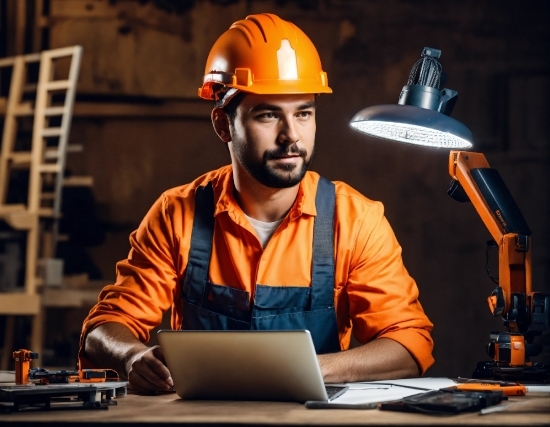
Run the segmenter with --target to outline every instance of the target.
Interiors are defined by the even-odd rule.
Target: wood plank
[[[84,150],[84,148],[82,144],[79,144],[73,143],[71,144],[67,144],[66,149],[66,153],[72,153],[83,152]]]
[[[67,108],[63,107],[49,107],[44,109],[44,114],[47,116],[56,116],[65,114],[67,112]]]
[[[53,192],[42,192],[40,196],[42,200],[54,200],[55,197],[55,193]]]
[[[1,58],[0,61],[0,68],[13,66],[13,65],[15,61],[15,57],[10,57],[6,58]]]
[[[69,308],[86,307],[91,307],[97,303],[98,297],[100,290],[98,289],[69,289],[64,287],[62,288],[44,287],[42,295],[42,305],[45,307]]]
[[[0,205],[5,203],[8,191],[9,171],[9,156],[12,152],[14,148],[18,125],[17,119],[15,118],[14,113],[18,106],[21,98],[22,89],[25,79],[25,67],[24,60],[21,56],[14,58],[14,62],[10,84],[9,92],[2,136],[2,143],[0,161]]]
[[[41,135],[44,137],[47,137],[60,136],[62,132],[62,128],[58,127],[54,127],[56,128],[46,128],[42,129]]]
[[[46,90],[51,91],[60,90],[64,90],[68,89],[71,85],[71,81],[67,80],[58,80],[54,81],[51,81],[44,84],[43,86]]]
[[[29,83],[24,86],[24,89],[23,89],[25,93],[31,92],[35,92],[37,89],[38,85],[35,83]]]
[[[60,154],[58,148],[56,147],[50,147],[46,149],[44,153],[44,158],[47,159],[56,159],[58,158]]]
[[[40,217],[45,217],[52,218],[54,215],[54,210],[51,208],[40,207],[38,211]]]
[[[78,186],[84,186],[89,187],[93,186],[94,181],[93,176],[71,176],[69,177],[65,177],[63,180],[63,186],[69,187]]]
[[[23,204],[6,204],[1,206],[0,207],[0,216],[7,214],[20,213],[24,212],[26,210],[26,206]]]
[[[21,151],[21,152],[16,151],[9,154],[8,158],[11,162],[13,166],[22,165],[30,165],[31,157],[31,153],[29,152],[25,152]]]
[[[54,147],[50,147],[45,150],[45,158],[47,159],[51,159],[56,158],[59,156],[59,152],[58,148]],[[83,152],[83,146],[79,144],[68,144],[65,151],[67,153],[76,153]],[[20,152],[23,154],[27,154],[27,152]]]
[[[2,206],[2,211],[0,211],[0,217],[6,222],[13,228],[19,230],[31,230],[36,222],[36,215],[25,210],[18,212],[5,212],[4,208],[11,206],[9,205]]]
[[[34,112],[33,106],[31,102],[25,102],[16,106],[14,110],[14,115],[17,116],[32,116]]]
[[[14,52],[12,52],[16,55],[23,55],[25,47],[25,33],[27,10],[27,1],[16,1],[16,17],[15,25]]]
[[[56,164],[39,164],[38,169],[39,173],[58,173],[62,172],[61,167],[59,164],[55,163]],[[37,198],[38,196],[38,191],[36,196]]]
[[[48,17],[43,15],[44,9],[44,0],[34,0],[34,24],[32,30],[32,41],[33,51],[36,52],[42,50],[42,36],[43,34],[42,29],[48,26],[49,22]]]
[[[0,315],[35,315],[39,313],[40,309],[40,297],[38,294],[16,293],[0,293]]]

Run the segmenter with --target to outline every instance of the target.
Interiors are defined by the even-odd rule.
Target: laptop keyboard
[[[336,398],[345,392],[348,388],[347,386],[341,386],[325,385],[325,387],[329,402],[331,400],[332,400]]]

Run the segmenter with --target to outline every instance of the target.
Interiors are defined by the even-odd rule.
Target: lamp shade
[[[349,123],[352,128],[367,135],[383,139],[394,141],[439,148],[455,149],[472,147],[472,133],[465,125],[450,117],[437,111],[410,105],[392,104],[394,105],[380,105],[368,107],[358,112]]]

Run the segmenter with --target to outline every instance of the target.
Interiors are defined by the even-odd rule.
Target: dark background
[[[425,45],[442,50],[441,64],[449,77],[446,87],[459,91],[459,100],[452,116],[470,128],[475,136],[473,151],[483,151],[492,167],[498,168],[533,232],[533,289],[550,293],[550,176],[547,171],[550,165],[550,2],[529,0],[448,1],[408,0],[284,0],[108,1],[52,0],[27,3],[29,11],[41,19],[29,20],[24,44],[10,39],[10,21],[3,19],[1,54],[10,55],[17,49],[28,51],[82,44],[84,53],[70,141],[84,145],[84,152],[69,159],[70,172],[94,176],[95,211],[106,237],[103,243],[86,248],[97,277],[107,280],[114,278],[114,264],[128,254],[128,236],[162,190],[191,181],[198,175],[229,162],[227,152],[212,130],[209,118],[211,104],[196,98],[209,49],[215,40],[233,22],[251,13],[272,12],[298,25],[315,43],[334,94],[319,96],[317,149],[312,168],[331,180],[344,180],[370,198],[384,202],[387,216],[403,248],[404,263],[419,285],[421,302],[434,325],[435,363],[428,376],[469,376],[476,362],[486,358],[484,347],[490,331],[500,328],[502,321],[491,316],[485,299],[495,287],[485,272],[485,243],[491,236],[470,204],[459,204],[446,195],[449,183],[448,152],[379,141],[353,132],[347,124],[356,112],[369,105],[395,103],[412,67]],[[1,3],[5,19],[15,5],[6,0]],[[496,251],[489,262],[496,276]]]

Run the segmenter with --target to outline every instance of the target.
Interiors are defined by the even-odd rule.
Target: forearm
[[[113,322],[100,325],[92,330],[86,337],[84,351],[86,358],[96,366],[102,368],[108,368],[115,369],[121,377],[127,378],[129,366],[132,358],[138,353],[149,349],[144,343],[140,342],[126,326],[122,324]]]
[[[325,382],[334,383],[381,380],[388,379],[414,377],[419,376],[419,367],[408,351],[401,344],[391,339],[379,338],[358,347],[345,351],[317,356]]]

